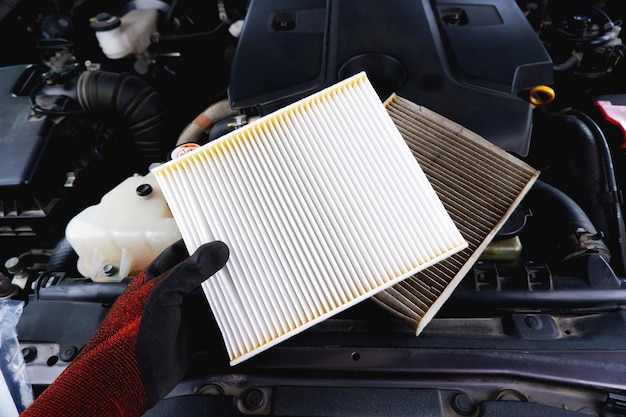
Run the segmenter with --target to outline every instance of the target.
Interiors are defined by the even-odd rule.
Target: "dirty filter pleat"
[[[211,240],[222,240],[231,248],[231,256],[225,268],[202,285],[223,336],[232,364],[236,364],[373,295],[465,248],[466,243],[363,72],[265,117],[177,159],[157,167],[154,171],[189,251]]]
[[[539,175],[538,171],[519,159],[458,124],[430,110],[401,97],[393,95],[385,105],[392,119],[444,205],[468,243],[466,249],[374,296],[373,300],[389,311],[411,323],[419,335],[478,259],[480,255],[526,194]]]

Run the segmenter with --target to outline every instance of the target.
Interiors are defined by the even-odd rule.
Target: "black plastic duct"
[[[116,73],[100,71],[86,71],[79,76],[77,87],[77,98],[82,108],[86,111],[95,113],[104,118],[116,128],[125,129],[132,140],[137,157],[147,167],[150,163],[164,161],[170,149],[173,148],[176,137],[170,130],[167,122],[171,114],[171,110],[166,104],[164,99],[149,84],[137,77],[126,73]]]

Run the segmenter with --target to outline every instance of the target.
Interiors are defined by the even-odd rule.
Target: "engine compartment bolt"
[[[24,267],[22,262],[19,257],[12,257],[5,261],[4,266],[10,274],[17,274],[23,271]]]
[[[62,348],[59,354],[59,359],[65,362],[71,362],[77,355],[79,351],[78,347],[74,346],[69,346]]]
[[[539,330],[543,327],[543,323],[540,318],[534,315],[529,315],[524,318],[524,322],[528,328],[535,330]]]
[[[243,398],[244,403],[248,409],[253,410],[258,410],[264,406],[265,402],[265,395],[263,391],[257,388],[253,388],[246,393]]]
[[[140,197],[147,197],[151,195],[153,191],[153,187],[150,184],[146,183],[139,185],[136,189],[136,194]]]
[[[26,346],[28,347],[24,347],[21,351],[25,362],[27,363],[31,362],[36,358],[37,354],[37,348],[33,346]]]
[[[222,387],[216,384],[208,384],[196,389],[198,390],[194,393],[196,394],[203,395],[225,395],[224,391]]]
[[[455,412],[460,415],[464,416],[468,416],[474,413],[476,408],[476,404],[472,398],[466,393],[459,392],[453,396],[451,405]]]
[[[110,264],[105,264],[102,269],[105,276],[109,277],[114,275],[116,274],[118,270],[114,265]]]

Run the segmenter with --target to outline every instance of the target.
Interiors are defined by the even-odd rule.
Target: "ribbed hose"
[[[78,256],[65,236],[56,245],[48,261],[46,269],[49,272],[58,272],[62,271],[69,272],[72,274],[76,274],[76,264],[78,260]]]
[[[167,122],[172,111],[166,104],[164,99],[146,82],[130,74],[99,71],[86,71],[80,75],[77,84],[77,98],[82,108],[86,111],[96,113],[112,120],[118,126],[127,131],[133,142],[137,156],[146,168],[150,163],[164,161],[168,152],[174,145],[176,139],[169,130]]]

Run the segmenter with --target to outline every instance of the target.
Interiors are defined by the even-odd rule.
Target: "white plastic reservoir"
[[[152,36],[157,30],[158,11],[154,10],[132,10],[121,17],[121,23],[117,26],[107,30],[99,30],[95,33],[101,48],[105,55],[111,59],[119,59],[134,54],[140,54],[150,46]]]
[[[99,204],[87,208],[73,218],[66,227],[66,237],[79,257],[77,267],[81,274],[98,282],[120,281],[139,272],[149,265],[151,261],[167,247],[182,237],[154,175],[150,173],[145,176],[138,175],[128,178],[104,196]]]

